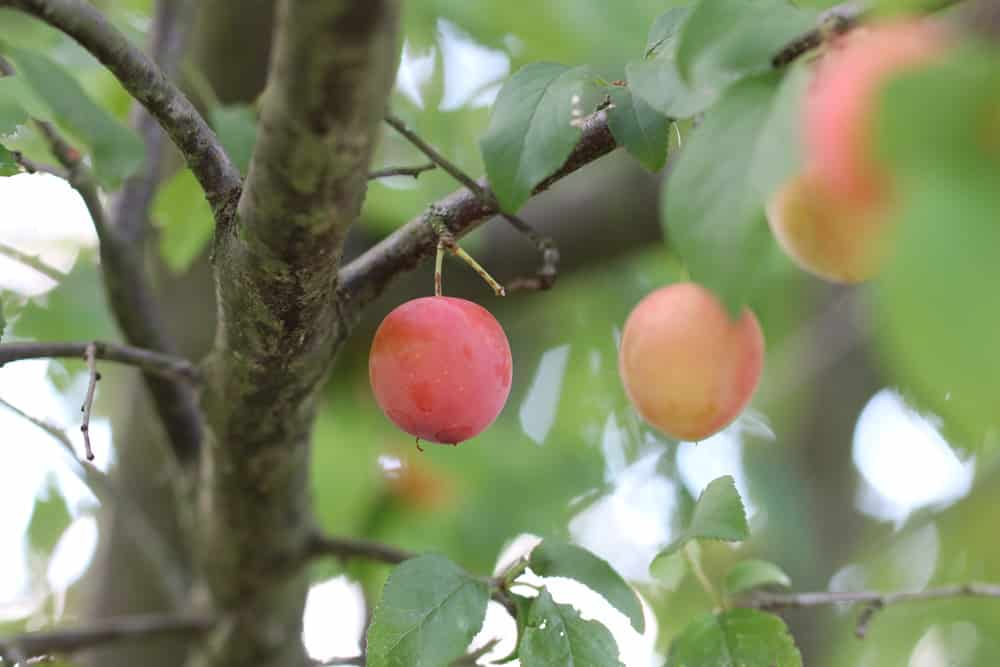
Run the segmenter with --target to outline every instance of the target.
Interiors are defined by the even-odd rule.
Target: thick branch
[[[152,292],[142,260],[143,254],[139,244],[131,242],[110,225],[94,177],[77,150],[69,144],[55,126],[46,121],[36,121],[37,126],[57,159],[66,171],[69,182],[82,198],[92,219],[99,241],[103,282],[113,314],[126,339],[135,345],[168,354],[175,354],[176,346],[168,334],[162,311]],[[184,464],[192,463],[200,447],[202,424],[195,397],[188,386],[147,373],[144,379],[151,394],[177,460]],[[0,73],[10,74],[9,66],[0,59]]]
[[[82,0],[0,0],[0,6],[12,7],[33,15],[72,37],[111,71],[130,94],[150,111],[178,147],[204,190],[218,221],[226,224],[231,220],[240,189],[240,176],[211,129],[186,97],[143,52],[133,45],[105,19],[93,5]]]
[[[23,661],[30,658],[58,654],[63,655],[104,644],[132,640],[144,640],[156,637],[201,634],[211,628],[214,622],[211,618],[203,616],[153,615],[144,615],[109,619],[82,628],[32,632],[0,640],[0,655],[12,662]]]
[[[95,358],[138,367],[145,372],[175,381],[192,382],[199,380],[199,373],[196,367],[184,359],[144,349],[119,344],[96,341],[92,343],[74,342],[13,342],[0,344],[0,365],[19,360],[47,358],[83,358],[89,345],[94,345]]]
[[[201,657],[203,664],[268,666],[305,663],[299,638],[307,583],[304,572],[291,577],[275,569],[274,563],[293,562],[304,553],[313,528],[309,490],[310,435],[318,403],[337,347],[345,334],[335,296],[338,264],[347,230],[360,213],[372,154],[396,68],[398,0],[286,0],[279,5],[268,86],[262,99],[258,138],[238,210],[238,229],[218,230],[214,261],[219,301],[219,329],[206,371],[205,407],[212,437],[205,451],[200,549],[209,588],[219,608],[236,611],[235,622]]]
[[[161,179],[166,136],[156,120],[144,106],[135,103],[131,113],[131,123],[141,135],[146,149],[145,161],[139,171],[127,180],[112,206],[111,221],[119,237],[124,241],[138,246],[144,238],[148,225],[148,212]],[[193,15],[194,3],[190,0],[156,0],[150,32],[149,55],[166,77],[174,77],[183,53],[184,45]]]
[[[417,267],[422,260],[433,255],[436,249],[437,235],[428,223],[428,212],[412,220],[343,268],[340,273],[339,280],[346,311],[355,318],[363,307],[377,298],[396,277]],[[455,192],[434,204],[430,209],[445,218],[449,230],[459,239],[500,212],[484,178],[476,184],[490,194],[484,198],[467,189]],[[543,191],[562,178],[615,149],[617,145],[608,127],[604,113],[598,113],[589,118],[584,127],[581,139],[563,166],[535,188],[535,193]]]

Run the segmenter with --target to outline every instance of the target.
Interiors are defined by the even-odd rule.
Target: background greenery
[[[768,348],[765,379],[753,404],[754,421],[698,446],[701,471],[733,474],[751,507],[751,539],[738,547],[710,544],[702,550],[708,572],[720,581],[732,564],[751,555],[781,564],[796,590],[826,590],[832,584],[879,590],[906,589],[1000,577],[995,455],[980,443],[995,401],[997,310],[976,305],[995,301],[996,275],[962,275],[966,250],[995,256],[996,201],[994,164],[987,159],[982,183],[964,174],[974,146],[955,146],[966,108],[942,93],[939,109],[906,100],[915,90],[996,80],[988,57],[973,52],[947,70],[899,85],[889,102],[887,151],[909,167],[915,215],[933,217],[926,236],[906,240],[903,263],[874,287],[830,288],[796,270],[769,245],[741,259],[754,264],[754,281],[744,294],[762,321]],[[681,232],[665,243],[635,233],[660,207],[650,178],[621,151],[574,176],[528,208],[532,220],[570,236],[582,202],[597,209],[604,222],[564,249],[565,271],[552,291],[496,299],[462,266],[446,267],[446,291],[473,297],[494,311],[510,338],[514,356],[514,387],[506,409],[492,429],[456,449],[428,446],[423,454],[377,411],[367,383],[367,345],[378,318],[402,299],[432,291],[426,270],[382,300],[342,354],[315,432],[313,484],[317,514],[329,532],[370,537],[416,550],[442,553],[472,572],[491,573],[503,546],[520,533],[567,538],[571,521],[617,491],[641,461],[656,460],[649,476],[667,481],[673,510],[645,506],[641,493],[623,497],[675,534],[705,482],[683,473],[684,448],[644,428],[626,403],[617,375],[616,338],[627,313],[649,290],[685,277],[677,257],[687,241]],[[420,134],[471,174],[484,173],[478,142],[488,127],[489,107],[468,102],[444,110],[449,68],[487,90],[529,62],[588,63],[606,80],[625,78],[625,64],[642,58],[651,24],[670,6],[662,1],[520,0],[487,3],[429,0],[405,3],[405,54],[432,58],[427,77],[418,86],[422,104],[397,90],[392,107]],[[852,457],[854,427],[865,404],[884,387],[918,388],[929,379],[958,382],[981,399],[957,419],[972,428],[945,430],[965,461],[975,451],[976,484],[963,498],[886,520],[872,509],[893,500],[875,496]],[[854,615],[835,609],[789,611],[785,615],[809,666],[908,665],[1000,665],[1000,603],[986,600],[958,599],[890,608],[876,616],[864,641],[853,638]],[[9,335],[42,340],[114,338],[92,251],[84,251],[69,277],[41,299],[3,294]],[[99,107],[124,120],[130,101],[112,77],[72,43],[21,15],[0,11],[0,37],[10,54],[40,52],[65,68]],[[180,172],[161,193],[153,212],[163,229],[159,248],[169,272],[183,273],[199,260],[210,229],[190,178]],[[366,243],[390,231],[457,186],[439,169],[416,179],[373,183],[369,191],[357,243]],[[674,582],[636,581],[659,622],[658,646],[664,654],[672,637],[712,603],[692,576]],[[5,549],[20,549],[24,541],[44,560],[71,519],[57,487],[40,488],[26,534],[3,535]],[[488,229],[465,243],[502,277],[534,252],[528,244]],[[119,26],[141,41],[148,2],[99,2]],[[705,156],[735,188],[747,187],[739,146],[730,143]],[[387,129],[374,166],[421,163],[424,157]],[[246,141],[248,107],[229,106],[213,122],[228,127],[237,145]],[[354,564],[346,571],[376,597],[388,571],[383,565]],[[708,258],[723,290],[744,278],[736,257]],[[605,537],[587,536],[614,553],[645,536],[608,524]],[[30,127],[5,140],[6,146],[52,161]],[[911,466],[905,442],[878,455],[903,478]],[[957,183],[927,176],[926,151],[945,156]],[[486,52],[509,67],[483,82],[471,68]],[[33,625],[51,611],[4,615],[7,632]],[[127,397],[110,381],[103,384],[98,413]],[[932,322],[914,304],[930,297],[951,305]],[[81,365],[63,362],[50,371],[68,390]],[[105,177],[112,182],[132,154],[116,148]],[[953,225],[956,217],[985,229],[965,243]],[[316,581],[341,572],[336,562],[314,566]],[[28,443],[5,442],[5,457],[23,457]],[[462,62],[457,43],[481,52],[477,60]],[[385,466],[386,456],[403,461],[403,480]],[[187,72],[195,97],[206,94],[196,72]],[[89,125],[69,131],[86,144]],[[926,136],[948,137],[935,147],[921,144]]]

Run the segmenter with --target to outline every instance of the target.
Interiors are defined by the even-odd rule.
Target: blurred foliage
[[[731,590],[764,583],[792,585],[890,590],[1000,579],[1000,543],[990,521],[1000,499],[985,434],[997,426],[998,364],[997,260],[998,61],[995,51],[971,45],[942,66],[901,78],[887,90],[880,119],[885,155],[900,173],[903,201],[900,250],[884,281],[860,291],[874,306],[879,383],[902,382],[918,405],[942,417],[953,444],[977,452],[980,479],[970,496],[948,508],[934,507],[896,526],[865,517],[853,494],[860,483],[853,471],[834,507],[812,487],[838,473],[816,464],[815,447],[838,447],[827,459],[848,460],[852,443],[807,440],[805,425],[832,406],[815,405],[814,395],[828,377],[813,373],[792,347],[829,305],[814,280],[795,270],[764,233],[760,200],[798,165],[793,110],[801,93],[801,70],[758,75],[773,45],[801,30],[827,2],[699,3],[698,34],[714,36],[714,45],[671,31],[681,23],[655,19],[677,3],[643,0],[618,3],[571,0],[493,3],[432,0],[405,3],[405,55],[415,82],[393,93],[392,107],[408,124],[471,175],[486,172],[478,142],[488,128],[490,95],[527,63],[542,61],[591,66],[595,80],[627,80],[632,90],[611,90],[614,102],[635,117],[614,133],[648,167],[659,168],[667,141],[683,150],[664,197],[669,244],[563,276],[553,291],[488,301],[512,340],[516,381],[506,410],[491,430],[457,448],[429,446],[422,454],[379,413],[369,393],[366,340],[353,339],[342,354],[316,424],[312,481],[318,523],[333,533],[371,537],[418,551],[438,551],[473,574],[492,573],[503,546],[524,532],[565,541],[570,520],[620,490],[624,471],[646,454],[657,454],[656,476],[677,491],[668,532],[676,538],[695,510],[698,489],[679,464],[679,446],[650,432],[629,409],[617,375],[617,335],[629,309],[653,288],[691,276],[714,285],[734,305],[748,303],[763,322],[770,366],[754,405],[775,435],[741,434],[739,462],[721,462],[725,473],[746,476],[751,538],[738,546],[706,542],[697,549],[697,560],[718,588],[728,575]],[[786,614],[810,666],[921,665],[937,656],[959,667],[1000,665],[1000,605],[990,600],[958,599],[887,608],[874,616],[865,642],[854,641],[855,614],[831,608]],[[28,111],[75,117],[85,107],[90,121],[63,127],[95,150],[105,130],[124,120],[131,103],[117,82],[77,45],[18,13],[0,9],[4,45],[46,55],[47,65],[76,82],[72,95],[96,105],[69,108],[50,84],[34,95],[0,79],[0,132],[13,132]],[[15,336],[43,340],[115,338],[93,254],[85,254],[56,290],[26,303],[2,295]],[[684,560],[666,560],[655,579],[635,583],[655,614],[663,655],[674,637],[700,630],[724,641],[729,617],[709,615],[691,631],[689,621],[712,611],[712,603]],[[160,249],[171,268],[184,269],[208,240],[211,226],[200,207],[202,198],[183,171],[161,189],[154,214],[163,224]],[[439,169],[416,178],[396,177],[371,184],[365,204],[364,225],[376,236],[390,231],[457,186]],[[252,106],[211,109],[208,115],[243,169],[255,136]],[[68,521],[64,499],[52,488],[36,502],[26,537],[37,549],[50,550]],[[387,128],[372,168],[417,164],[424,156]],[[149,1],[99,3],[130,36],[142,40]],[[53,161],[34,127],[21,125],[2,145],[47,163]],[[346,568],[374,601],[389,571],[385,566],[354,562]],[[824,539],[843,542],[850,558],[831,573],[818,567]],[[497,65],[495,76],[475,72],[460,50],[469,48]],[[688,117],[717,101],[697,128],[687,121],[665,133],[664,115]],[[106,175],[108,186],[136,164],[127,149]],[[531,613],[553,619],[570,613],[545,598]],[[444,104],[463,79],[477,84],[459,105]],[[315,580],[343,569],[335,561],[315,565]],[[781,21],[761,23],[759,8],[779,13]],[[748,622],[776,626],[775,618],[752,616]],[[746,566],[747,557],[775,561]],[[716,21],[716,9],[737,22]],[[795,664],[782,643],[783,664]]]

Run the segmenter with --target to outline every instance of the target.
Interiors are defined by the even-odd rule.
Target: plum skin
[[[508,398],[512,381],[512,358],[508,340],[500,324],[485,308],[473,302],[453,297],[434,296],[415,299],[402,304],[388,314],[376,331],[369,356],[369,377],[376,401],[386,417],[402,430],[421,440],[444,444],[457,444],[481,433],[497,418]]]
[[[901,72],[921,66],[942,54],[948,43],[947,35],[939,25],[925,20],[906,20],[877,24],[852,31],[832,44],[829,52],[820,59],[803,106],[803,136],[807,158],[806,171],[811,181],[824,189],[829,196],[853,207],[860,207],[884,201],[889,194],[887,175],[875,156],[873,126],[880,91],[889,79]]]
[[[619,354],[619,371],[628,398],[644,420],[669,436],[684,441],[700,441],[714,434],[732,422],[749,402],[758,383],[763,368],[764,340],[757,318],[745,307],[738,319],[732,319],[722,304],[709,290],[693,283],[678,283],[658,289],[646,296],[631,312],[623,329]]]
[[[893,239],[893,194],[888,172],[879,162],[874,147],[874,121],[879,93],[886,81],[898,73],[928,63],[944,51],[949,40],[942,27],[927,20],[905,20],[862,27],[834,41],[819,60],[802,108],[802,128],[806,162],[804,171],[784,184],[766,204],[767,220],[779,245],[802,269],[831,282],[860,283],[875,277],[890,253]]]

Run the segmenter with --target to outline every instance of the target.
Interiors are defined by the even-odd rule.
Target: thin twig
[[[148,373],[168,379],[190,383],[199,381],[200,373],[193,364],[181,358],[131,346],[99,341],[87,342],[18,342],[0,343],[0,366],[7,363],[21,360],[47,358],[80,358],[86,354],[88,346],[93,345],[96,359],[134,366]]]
[[[445,218],[449,229],[456,238],[463,237],[500,212],[495,204],[481,201],[473,192],[463,188],[445,197],[352,261],[341,268],[338,279],[340,307],[351,325],[355,323],[362,308],[378,297],[396,277],[417,267],[423,259],[434,254],[438,242],[437,234],[427,225],[431,209],[446,212]],[[606,114],[602,112],[591,115],[584,124],[581,138],[563,165],[533,189],[533,195],[546,190],[556,182],[617,148],[617,144],[607,124]],[[480,187],[489,187],[484,180],[480,180]]]
[[[74,460],[76,459],[76,453],[72,442],[64,430],[43,420],[26,413],[19,408],[0,397],[0,405],[16,414],[45,432],[58,441],[61,445]]]
[[[96,347],[94,343],[88,343],[85,349],[84,357],[88,370],[89,379],[84,401],[81,410],[83,416],[80,430],[83,435],[85,454],[88,461],[94,460],[94,455],[90,438],[89,427],[96,390],[97,383],[101,378],[96,366]]]
[[[426,164],[409,167],[394,167],[386,168],[369,172],[368,179],[372,180],[396,176],[410,176],[417,179],[424,172],[436,169],[438,167],[433,163],[426,163]]]
[[[482,646],[453,661],[450,667],[463,667],[475,665],[477,661],[495,648],[501,639],[495,638],[488,641]]]
[[[64,171],[54,166],[38,162],[26,156],[20,151],[12,149],[11,153],[16,163],[28,174],[43,173],[54,175],[61,178],[66,179],[67,175]]]
[[[528,223],[516,215],[503,211],[490,190],[482,186],[478,182],[441,154],[436,149],[407,127],[403,121],[391,113],[387,113],[385,119],[388,124],[445,171],[463,185],[483,203],[492,207],[517,230],[524,235],[536,246],[543,258],[543,266],[532,280],[519,279],[514,281],[514,289],[548,289],[555,282],[559,254],[553,240],[540,234]]]
[[[39,257],[25,253],[11,246],[0,242],[0,254],[8,257],[38,272],[55,281],[59,282],[65,278],[66,274],[51,266],[42,261]]]
[[[219,223],[228,224],[232,220],[241,187],[240,175],[210,127],[186,97],[143,52],[130,43],[92,4],[74,0],[0,0],[0,6],[12,7],[32,15],[70,36],[108,68],[132,96],[146,107],[176,144],[204,190]]]
[[[450,663],[449,667],[467,667],[476,665],[477,661],[492,650],[499,642],[499,638],[494,638],[481,647],[470,652],[456,659]],[[366,658],[362,655],[332,658],[322,661],[313,662],[314,667],[323,667],[352,665],[363,667],[366,663]]]
[[[91,172],[83,162],[81,154],[67,142],[51,122],[35,121],[57,159],[67,171],[69,182],[81,196],[90,214],[98,237],[104,286],[114,316],[129,342],[135,345],[172,355],[177,347],[169,334],[162,309],[147,278],[141,249],[138,244],[123,236],[110,224],[95,181]],[[145,381],[168,435],[172,449],[178,461],[184,464],[192,464],[200,447],[202,432],[201,416],[195,396],[189,387],[167,378],[147,376]]]
[[[369,540],[326,536],[313,534],[307,543],[306,552],[307,557],[313,557],[332,556],[344,559],[359,558],[371,560],[389,564],[397,564],[415,557],[417,554],[400,548]]]
[[[756,592],[740,602],[740,606],[772,611],[783,609],[837,605],[841,604],[854,605],[865,605],[859,615],[855,633],[860,638],[864,637],[873,616],[880,610],[893,604],[965,597],[1000,598],[1000,584],[970,583],[964,584],[912,592],[895,592],[885,593],[869,591],[857,592],[830,592],[778,593]]]
[[[87,648],[128,640],[136,640],[154,637],[180,635],[200,635],[214,626],[214,619],[206,616],[192,615],[150,614],[105,619],[80,628],[31,632],[0,640],[0,657],[22,660],[54,654],[68,654]]]

